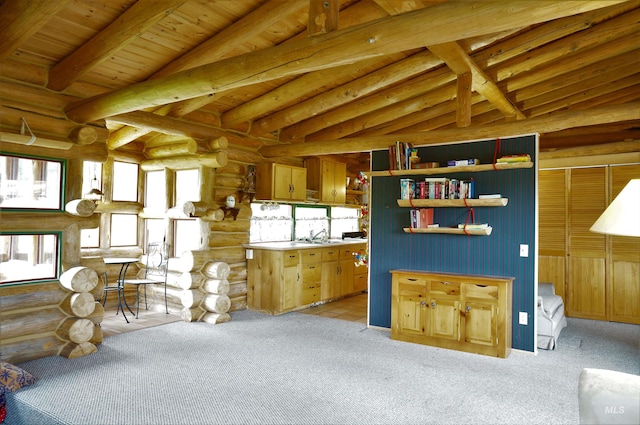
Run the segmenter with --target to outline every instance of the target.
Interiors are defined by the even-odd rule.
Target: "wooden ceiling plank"
[[[365,115],[379,109],[411,98],[443,86],[455,81],[455,76],[447,69],[442,67],[434,71],[417,77],[406,82],[381,91],[327,112],[300,122],[283,129],[280,134],[280,141],[287,142],[306,140],[313,140],[317,137],[320,141],[339,137],[324,137],[320,135],[328,131],[333,133],[339,124],[351,121],[353,126],[361,130],[367,121]],[[333,134],[341,133],[342,129]]]
[[[603,45],[608,46],[620,39],[630,41],[638,37],[628,37],[638,33],[638,22],[640,18],[640,9],[637,9],[581,31],[576,32],[531,51],[526,60],[519,57],[515,57],[497,67],[491,67],[487,71],[498,84],[507,78],[511,79],[515,76],[529,73],[533,70],[570,57]],[[543,26],[552,26],[553,22]]]
[[[113,115],[200,96],[217,91],[332,67],[398,51],[422,47],[426,40],[431,45],[542,22],[608,6],[624,0],[601,0],[561,2],[551,1],[540,1],[533,3],[521,0],[508,2],[448,2],[429,8],[394,16],[334,32],[292,42],[227,59],[161,78],[132,85],[109,94],[68,105],[66,111],[68,118],[78,122],[88,122]],[[497,21],[493,17],[506,15],[510,18]],[[460,9],[473,10],[473,13],[465,13]],[[426,19],[431,25],[423,25]]]
[[[36,33],[56,14],[67,5],[68,0],[50,1],[52,0],[36,0],[22,1],[8,0],[0,3],[0,16],[2,16],[3,25],[0,31],[0,62],[10,56],[27,40]]]
[[[356,73],[363,68],[370,68],[377,64],[381,64],[378,68],[385,66],[387,62],[381,62],[380,57],[369,60],[329,69],[316,71],[305,74],[274,89],[254,99],[248,101],[222,114],[222,122],[224,127],[234,127],[244,121],[248,121],[265,114],[265,111],[272,111],[295,104],[305,94],[327,87],[329,81],[344,80]]]
[[[423,51],[401,61],[395,62],[383,68],[316,96],[308,100],[279,111],[256,121],[252,128],[252,134],[258,136],[290,125],[315,115],[351,102],[406,79],[410,78],[438,65],[442,62],[429,51]]]
[[[138,0],[106,28],[98,33],[86,43],[81,46],[50,70],[48,88],[52,90],[62,91],[92,68],[114,54],[139,37],[140,34],[146,31],[174,10],[182,5],[186,0],[166,0],[162,1],[150,0]]]
[[[193,68],[218,61],[224,57],[232,50],[258,35],[279,21],[299,11],[308,4],[305,0],[288,0],[286,1],[269,1],[238,21],[230,25],[223,30],[181,57],[167,65],[154,74],[150,79],[160,78]]]
[[[514,116],[518,119],[524,119],[525,116],[498,87],[490,78],[456,42],[450,42],[442,44],[428,46],[429,50],[446,62],[448,67],[458,74],[462,74],[468,72],[472,73],[472,86],[474,90],[481,94],[499,110],[506,116]]]
[[[399,134],[361,138],[351,138],[336,140],[319,141],[285,145],[277,145],[265,146],[259,149],[259,153],[266,157],[276,157],[280,156],[301,157],[313,155],[350,153],[381,149],[385,149],[396,140],[400,138],[417,146],[445,143],[453,143],[465,140],[491,139],[497,137],[504,137],[539,132],[543,133],[552,132],[574,127],[588,126],[623,121],[640,120],[640,102],[633,102],[628,104],[605,106],[586,110],[567,110],[544,116],[506,123],[466,128],[430,131],[421,133]]]
[[[563,76],[561,80],[553,79],[534,84],[525,88],[519,89],[515,94],[515,98],[516,102],[522,102],[522,108],[526,110],[556,99],[558,95],[555,91],[560,90],[565,96],[581,90],[586,87],[595,86],[613,81],[617,78],[623,78],[636,72],[640,67],[640,50],[636,50],[616,57],[615,60],[606,59],[587,66],[574,71],[569,74]]]

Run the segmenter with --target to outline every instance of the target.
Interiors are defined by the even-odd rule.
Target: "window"
[[[342,238],[343,232],[356,232],[360,230],[360,208],[331,207],[331,238]]]
[[[133,246],[137,245],[137,226],[138,218],[136,214],[121,214],[113,213],[111,216],[111,247],[126,246]]]
[[[0,283],[48,280],[58,279],[58,247],[59,233],[52,233],[48,234],[0,234]]]
[[[173,222],[175,231],[174,232],[174,250],[175,255],[180,256],[184,251],[196,250],[200,249],[200,240],[201,242],[199,220],[195,220],[174,220]]]
[[[0,208],[15,209],[63,210],[63,191],[64,161],[48,160],[7,155],[0,155]]]
[[[252,215],[250,229],[250,242],[285,241],[292,240],[293,219],[292,218],[292,206],[273,203],[251,203]]]
[[[160,170],[158,171],[152,171],[146,172],[145,189],[145,196],[144,207],[150,210],[163,211],[167,210],[167,204],[166,200],[167,196],[166,185],[166,175],[164,170]]]
[[[296,205],[294,208],[295,227],[294,229],[295,239],[307,238],[317,235],[324,230],[326,232],[326,236],[329,237],[330,232],[329,225],[329,207],[323,206],[304,206]]]
[[[175,172],[175,185],[176,191],[174,199],[175,199],[175,206],[179,206],[188,201],[200,201],[200,193],[199,170],[195,169],[193,170],[179,170]]]
[[[124,201],[137,202],[138,172],[138,165],[129,163],[119,162],[115,161],[113,168],[113,189],[112,201]]]
[[[157,242],[161,242],[165,241],[166,229],[165,220],[161,219],[146,219],[145,222],[145,246],[151,243]]]

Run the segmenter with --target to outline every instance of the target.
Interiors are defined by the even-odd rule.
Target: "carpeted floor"
[[[247,311],[233,313],[231,322],[220,325],[179,322],[106,338],[98,353],[75,360],[53,357],[37,360],[20,365],[39,379],[36,384],[11,395],[8,400],[7,424],[260,424],[462,424],[578,424],[577,383],[583,367],[602,368],[640,374],[640,326],[570,319],[555,351],[540,351],[539,356],[515,351],[506,360],[394,341],[386,331],[366,328],[361,324],[296,313],[273,317]]]

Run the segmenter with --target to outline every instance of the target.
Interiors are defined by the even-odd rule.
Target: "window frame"
[[[66,183],[67,159],[53,158],[35,155],[28,155],[8,152],[0,150],[0,156],[30,160],[51,162],[60,164],[60,177],[57,185],[59,190],[58,205],[56,208],[41,208],[19,207],[14,207],[0,206],[0,210],[20,212],[64,212],[66,201]]]
[[[53,252],[55,258],[53,262],[53,268],[54,276],[31,279],[25,279],[0,282],[0,286],[46,283],[59,281],[62,269],[62,247],[63,231],[42,231],[38,232],[22,231],[0,231],[0,236],[42,236],[53,235],[56,237],[55,246]]]

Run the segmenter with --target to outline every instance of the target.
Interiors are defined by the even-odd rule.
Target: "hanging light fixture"
[[[93,201],[96,203],[102,201],[104,194],[100,189],[100,183],[97,178],[96,170],[96,166],[94,164],[94,175],[91,181],[91,187],[90,191],[84,194],[83,198],[89,200]]]
[[[597,220],[589,229],[593,232],[621,236],[625,236],[640,237],[640,179],[632,179],[623,189]]]

